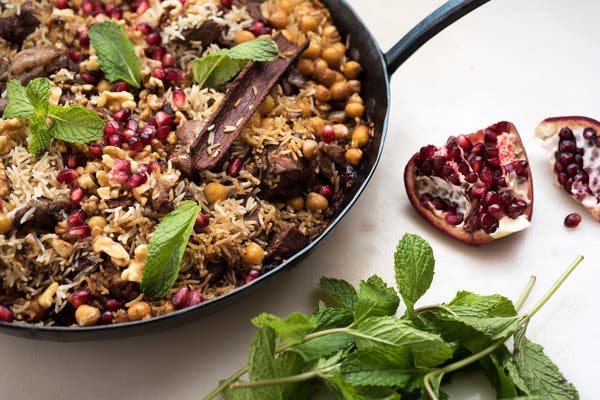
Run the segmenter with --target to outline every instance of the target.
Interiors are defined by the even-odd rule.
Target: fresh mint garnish
[[[141,66],[139,58],[136,54],[133,45],[126,36],[123,27],[117,23],[112,21],[106,21],[101,23],[93,25],[89,30],[90,43],[96,52],[100,66],[106,77],[111,82],[121,80],[137,88],[141,86]]]
[[[195,201],[185,201],[163,219],[154,232],[148,244],[147,255],[141,283],[142,290],[147,297],[152,298],[164,297],[177,279],[182,259],[201,207]]]
[[[396,317],[399,298],[394,289],[387,286],[381,278],[374,276],[360,283],[358,291],[341,279],[323,278],[320,283],[323,290],[336,304],[333,308],[320,301],[316,311],[311,316],[296,312],[285,318],[263,313],[252,320],[259,330],[250,348],[248,365],[220,383],[218,388],[203,398],[209,400],[220,394],[227,400],[286,400],[309,399],[315,388],[327,389],[344,400],[394,400],[412,398],[436,400],[447,397],[440,389],[443,379],[470,365],[477,365],[483,369],[500,398],[535,400],[539,399],[576,400],[580,397],[572,384],[568,383],[556,366],[544,353],[542,347],[525,338],[525,329],[532,318],[556,291],[583,258],[578,258],[530,312],[518,316],[518,310],[530,293],[532,280],[516,304],[501,295],[481,295],[461,290],[451,302],[415,308],[415,304],[429,288],[434,272],[434,257],[428,243],[416,235],[407,235],[400,241],[395,257],[396,280],[407,310],[403,317]],[[514,336],[514,348],[511,353],[505,342]]]
[[[276,43],[270,37],[263,37],[239,44],[229,49],[222,49],[216,52],[198,59],[194,60],[192,68],[195,81],[201,86],[205,87],[214,88],[227,82],[237,75],[246,65],[249,61],[262,62],[267,62],[276,59],[279,55],[279,51]]]
[[[29,82],[28,86],[24,88],[18,80],[10,80],[7,86],[7,105],[2,119],[19,118],[29,122],[29,150],[32,155],[38,157],[46,151],[50,145],[52,137],[71,143],[83,144],[91,142],[101,138],[103,134],[104,122],[95,112],[80,105],[60,106],[49,104],[51,81],[46,78],[38,78]]]

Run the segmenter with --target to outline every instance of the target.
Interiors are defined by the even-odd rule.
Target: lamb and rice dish
[[[361,100],[360,64],[351,58],[350,38],[343,38],[333,24],[328,10],[317,0],[152,0],[130,1],[49,0],[35,1],[0,0],[0,114],[0,213],[0,321],[63,326],[89,326],[139,320],[161,315],[223,295],[249,282],[298,252],[323,231],[343,205],[344,193],[359,184],[358,172],[373,133]],[[163,220],[190,204],[199,206],[188,232],[172,245],[183,245],[173,282],[159,296],[143,292],[144,267],[152,263],[151,239]],[[115,79],[104,62],[111,43],[100,45],[102,29],[115,27],[132,46],[139,69],[139,80]],[[226,58],[240,68],[219,81],[214,74],[226,68],[218,63],[199,81],[194,63],[234,53],[234,47],[268,38],[279,54],[272,60]],[[116,53],[128,67],[127,51]],[[87,118],[69,119],[75,110]],[[74,134],[99,131],[97,137]],[[40,102],[36,90],[47,94]]]

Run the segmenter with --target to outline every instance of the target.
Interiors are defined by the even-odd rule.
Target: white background
[[[589,0],[500,0],[488,3],[436,37],[397,71],[392,81],[393,97],[388,139],[382,161],[372,182],[351,212],[333,232],[300,266],[276,278],[263,290],[222,312],[182,328],[126,339],[84,343],[46,343],[0,335],[0,399],[112,399],[147,400],[160,399],[197,400],[210,391],[220,378],[226,377],[245,362],[247,346],[254,331],[248,320],[263,310],[281,315],[297,310],[310,311],[317,300],[317,282],[321,275],[342,277],[355,282],[376,272],[393,283],[392,256],[397,240],[407,231],[421,234],[432,242],[437,260],[435,281],[421,305],[450,300],[457,290],[466,289],[485,294],[498,292],[516,299],[530,275],[535,274],[539,280],[525,309],[538,299],[578,253],[587,256],[582,266],[530,324],[529,335],[546,347],[547,352],[579,390],[584,400],[594,398],[598,372],[600,326],[596,306],[600,299],[600,276],[597,254],[600,226],[564,193],[555,188],[545,154],[532,136],[536,124],[546,117],[571,114],[600,118],[600,23],[600,2]],[[503,119],[512,120],[521,132],[533,169],[536,199],[532,229],[479,249],[470,248],[444,237],[419,218],[407,202],[401,175],[408,157],[424,143],[442,144],[448,135],[471,132]],[[350,0],[385,50],[443,1],[435,0]],[[494,399],[494,394],[479,376],[467,375],[449,391],[452,399]],[[580,211],[585,218],[577,230],[569,231],[561,225],[565,214]]]

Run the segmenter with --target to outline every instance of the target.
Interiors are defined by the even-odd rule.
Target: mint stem
[[[325,368],[319,370],[311,371],[301,374],[278,378],[244,382],[235,383],[229,386],[230,390],[231,389],[254,388],[259,387],[277,385],[290,384],[305,381],[319,377],[326,373],[334,370],[339,367],[339,364]]]
[[[532,275],[529,279],[525,288],[521,295],[515,304],[515,308],[517,312],[521,309],[523,305],[529,296],[534,285],[536,281],[536,277]]]
[[[229,378],[223,382],[220,386],[207,395],[203,400],[210,400],[214,398],[236,381],[243,375],[248,372],[248,367],[244,367],[239,370]]]

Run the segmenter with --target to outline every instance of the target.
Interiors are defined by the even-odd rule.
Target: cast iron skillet
[[[345,35],[351,35],[351,44],[356,53],[356,58],[364,68],[363,77],[363,97],[366,101],[366,110],[375,125],[375,136],[370,148],[366,152],[367,156],[359,177],[361,184],[351,192],[346,194],[341,211],[322,233],[304,249],[291,258],[254,281],[218,298],[162,316],[146,320],[113,325],[104,325],[82,328],[38,326],[0,323],[0,332],[28,338],[61,341],[75,341],[104,339],[137,335],[175,327],[208,315],[249,294],[254,290],[262,286],[275,275],[297,263],[328,234],[347,213],[365,188],[375,169],[382,153],[384,140],[386,135],[390,98],[389,79],[398,67],[426,42],[442,30],[468,13],[490,0],[450,0],[421,22],[407,34],[388,52],[384,54],[362,21],[344,0],[322,0],[329,9],[338,28]]]

